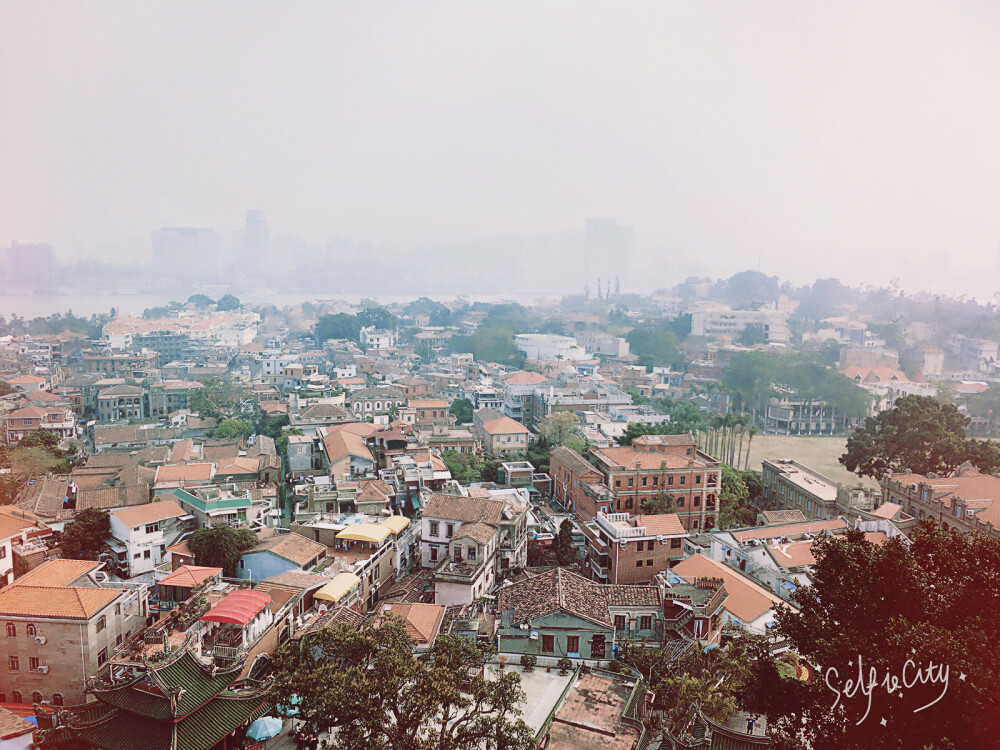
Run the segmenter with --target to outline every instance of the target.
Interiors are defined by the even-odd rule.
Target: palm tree
[[[743,449],[743,443],[746,424],[747,426],[747,416],[741,413],[737,419],[737,424],[739,428],[739,450],[736,457],[736,462],[734,465],[737,469],[741,464]]]
[[[758,427],[751,425],[748,429],[748,439],[746,455],[745,466],[745,470],[749,470],[750,456],[750,450],[752,443],[752,438],[758,433],[759,429]]]

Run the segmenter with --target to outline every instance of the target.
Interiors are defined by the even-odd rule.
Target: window
[[[146,559],[150,559],[151,557],[151,551],[146,549],[143,553],[143,558]]]
[[[684,485],[686,481],[686,477],[685,475],[681,475],[680,478],[680,485]]]
[[[32,700],[33,704],[37,704],[41,703],[42,699],[42,694],[36,691],[32,693]]]
[[[7,555],[7,551],[5,546],[1,546],[3,547],[0,547],[0,559],[5,559]]]
[[[436,562],[438,558],[438,549],[435,547],[431,547],[430,552],[430,562]]]
[[[679,508],[683,508],[685,505],[685,498],[683,497],[677,497],[676,500]]]
[[[19,658],[16,656],[9,656],[9,671],[14,672],[19,672]]]
[[[667,477],[667,484],[668,486],[672,486],[674,482],[674,479],[673,475],[671,475]]]
[[[632,498],[627,498],[626,501],[626,509],[630,509],[633,507],[633,503]]]
[[[542,649],[543,653],[554,653],[554,636],[550,635],[542,635]]]
[[[159,531],[159,525],[156,523],[152,524],[147,524],[145,527],[145,531],[146,535],[155,533]]]
[[[450,523],[446,525],[446,538],[452,538],[454,534],[454,525]]]
[[[11,638],[16,637],[17,633],[16,632],[16,626],[12,623],[7,622],[6,627],[6,637]]]
[[[114,609],[114,613],[117,617],[121,615],[121,605],[120,603],[115,605]]]
[[[693,502],[694,507],[700,507],[701,501],[701,497],[699,496],[695,496]]]
[[[640,621],[640,630],[652,630],[652,617],[647,615],[648,616],[641,616]]]
[[[616,488],[620,488],[621,486],[621,480],[615,480],[615,486]]]
[[[119,633],[116,638],[116,646],[120,646],[122,644],[123,640],[123,634]]]
[[[643,486],[647,486],[648,477],[642,477],[641,480],[641,485]]]
[[[475,561],[477,554],[477,548],[473,546],[469,546],[467,549],[467,559],[470,561]]]
[[[462,549],[460,545],[456,545],[453,551],[453,555],[455,560],[460,560],[462,557]]]
[[[107,624],[106,616],[102,615],[98,620],[97,625],[97,629],[96,627],[97,632],[101,632],[106,628]]]
[[[695,478],[695,484],[700,484],[701,480],[701,475],[696,475]]]
[[[614,619],[614,624],[615,630],[620,631],[624,631],[626,628],[626,617],[623,615],[616,615]]]
[[[439,521],[430,521],[430,536],[437,537],[439,534]]]
[[[646,566],[648,567],[652,567],[653,565],[653,559],[647,559],[646,562]]]
[[[652,551],[654,550],[655,546],[655,541],[650,539],[647,543],[647,550]]]
[[[64,706],[64,700],[62,695],[56,692],[53,696],[52,701],[55,706]]]
[[[679,539],[671,539],[670,544],[671,549],[680,549],[682,545],[682,540],[678,538]]]
[[[34,672],[38,671],[39,665],[39,659],[36,657],[29,657],[29,671]]]
[[[23,700],[21,692],[16,690],[12,692],[11,697],[12,702],[17,703],[22,703]]]
[[[658,485],[658,477],[653,476],[653,487],[657,487]]]
[[[103,648],[98,654],[97,661],[98,668],[102,666],[107,662],[107,648]]]
[[[637,568],[641,568],[643,564],[641,559],[636,561],[636,566]]]
[[[627,483],[629,488],[633,486],[633,478],[629,477]]]
[[[29,623],[26,627],[26,635],[29,637],[35,637],[37,634],[36,626]]]

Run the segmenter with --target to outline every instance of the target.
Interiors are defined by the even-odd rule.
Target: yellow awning
[[[409,526],[410,520],[404,516],[394,515],[383,520],[380,525],[381,526],[389,528],[391,532],[397,534],[401,532]]]
[[[360,523],[349,526],[337,534],[337,539],[367,542],[379,544],[391,533],[391,529],[385,524]]]
[[[351,573],[340,573],[315,593],[314,598],[333,602],[337,602],[362,581],[358,576]]]

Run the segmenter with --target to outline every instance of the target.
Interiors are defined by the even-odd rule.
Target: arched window
[[[35,637],[37,634],[36,625],[29,623],[26,627],[26,633],[28,637]]]
[[[58,693],[54,693],[52,701],[55,706],[64,706],[64,700],[62,695]]]
[[[22,703],[22,694],[16,690],[11,693],[11,699],[13,703]]]
[[[16,637],[17,633],[16,632],[16,627],[14,623],[8,622],[6,625],[6,636],[10,638]]]
[[[42,694],[36,691],[32,693],[32,704],[40,704],[42,700]]]

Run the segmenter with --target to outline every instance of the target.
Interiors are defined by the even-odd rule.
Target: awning
[[[227,595],[206,614],[201,617],[200,621],[207,621],[239,625],[246,625],[271,602],[271,597],[263,592],[252,590],[237,590]]]
[[[393,533],[398,534],[407,528],[410,524],[410,520],[404,516],[394,515],[385,519],[378,525],[388,528]]]
[[[340,573],[316,592],[313,598],[333,602],[337,602],[362,581],[358,576],[351,573]]]
[[[386,524],[360,523],[353,524],[337,534],[337,539],[367,542],[378,544],[382,542],[392,531]]]

